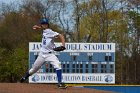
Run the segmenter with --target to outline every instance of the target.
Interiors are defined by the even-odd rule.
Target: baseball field
[[[59,89],[55,86],[57,85],[52,84],[54,85],[50,84],[52,85],[48,84],[35,84],[21,83],[23,84],[19,83],[0,83],[0,93],[113,93],[115,92],[107,91],[92,89],[90,89],[78,87],[69,87],[66,89]]]

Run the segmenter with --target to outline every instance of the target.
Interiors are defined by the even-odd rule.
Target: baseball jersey
[[[42,46],[40,51],[46,53],[53,51],[53,49],[55,46],[54,41],[54,37],[60,34],[56,32],[55,32],[50,29],[47,29],[43,30],[42,42]]]

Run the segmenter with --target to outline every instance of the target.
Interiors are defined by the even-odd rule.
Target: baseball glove
[[[64,46],[60,46],[53,49],[55,51],[62,51],[66,49]]]

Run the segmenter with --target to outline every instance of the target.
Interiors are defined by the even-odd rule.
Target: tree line
[[[67,42],[86,42],[95,43],[95,42],[110,43],[111,42],[116,43],[115,73],[116,79],[116,84],[140,84],[140,76],[139,72],[140,70],[139,66],[140,54],[140,3],[136,0],[23,0],[17,3],[12,2],[8,4],[1,2],[0,5],[0,82],[17,82],[23,74],[27,71],[28,67],[28,43],[32,41],[40,42],[41,36],[41,31],[33,31],[31,27],[35,24],[38,24],[40,19],[47,16],[50,20],[50,25],[52,29],[61,33],[65,36]]]

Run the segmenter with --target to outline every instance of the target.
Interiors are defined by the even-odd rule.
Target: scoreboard
[[[68,83],[91,83],[115,84],[115,43],[66,43],[66,50],[65,50],[61,52],[54,52],[54,53],[58,58],[62,65],[62,69],[63,75],[62,73],[63,78],[63,82]],[[57,79],[55,71],[50,62],[46,62],[38,71],[38,72],[29,77],[29,83],[57,83]],[[41,45],[41,43],[39,42],[30,42],[29,45],[29,70],[33,65],[33,64],[37,57],[38,56]],[[60,43],[55,43],[57,47],[58,45],[59,47]]]

